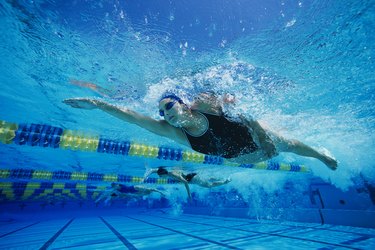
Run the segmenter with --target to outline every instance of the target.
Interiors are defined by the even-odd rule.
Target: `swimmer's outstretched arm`
[[[171,173],[170,171],[168,175],[172,178],[178,181],[183,183],[186,189],[188,196],[189,200],[191,200],[192,199],[190,190],[188,181],[183,178],[182,173],[178,171],[172,171]]]
[[[137,185],[133,187],[138,191],[138,193],[139,191],[141,195],[147,195],[153,193],[151,192],[156,192],[162,194],[160,195],[164,196],[166,195],[162,192],[156,189],[152,188],[150,188],[142,186]]]
[[[134,111],[126,108],[113,105],[104,101],[95,99],[87,98],[73,98],[69,99],[66,99],[62,102],[75,108],[88,109],[88,110],[95,109],[99,109],[109,114],[122,120],[139,126],[149,131],[158,135],[166,137],[184,145],[188,146],[189,144],[181,130],[177,128],[172,126],[163,120],[157,120]]]

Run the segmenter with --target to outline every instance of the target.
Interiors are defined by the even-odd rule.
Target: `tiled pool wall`
[[[309,191],[291,196],[291,190],[281,190],[279,194],[270,197],[260,194],[262,200],[267,202],[258,204],[256,199],[249,203],[242,199],[231,199],[227,197],[237,197],[237,193],[225,194],[212,190],[206,199],[198,199],[188,203],[176,203],[167,199],[144,199],[127,201],[119,200],[114,202],[112,206],[107,207],[102,204],[97,205],[91,200],[73,200],[50,202],[41,201],[29,202],[25,201],[9,202],[2,202],[0,208],[1,214],[0,218],[5,220],[14,218],[31,217],[40,215],[44,218],[54,218],[58,216],[91,216],[121,214],[131,211],[162,211],[168,214],[191,214],[252,219],[259,220],[271,220],[325,224],[343,225],[360,227],[375,228],[375,217],[374,190],[372,186],[364,186],[360,188],[351,188],[345,192],[330,185],[322,183],[311,184]]]
[[[370,185],[366,185],[360,188],[352,188],[346,191],[343,191],[333,186],[323,183],[319,183],[310,185],[310,190],[297,198],[308,199],[308,202],[300,200],[295,202],[294,206],[274,206],[262,207],[258,206],[240,207],[213,206],[209,207],[205,206],[187,206],[184,210],[185,213],[196,214],[222,216],[242,218],[264,219],[288,221],[307,222],[325,224],[346,225],[350,226],[375,228],[375,191],[374,187]],[[279,199],[286,198],[280,194]]]

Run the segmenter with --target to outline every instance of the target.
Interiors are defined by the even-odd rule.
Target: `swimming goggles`
[[[170,110],[174,105],[174,104],[178,101],[175,100],[171,101],[165,104],[165,110]],[[165,115],[164,110],[160,109],[159,111],[159,115],[162,116],[164,116]]]

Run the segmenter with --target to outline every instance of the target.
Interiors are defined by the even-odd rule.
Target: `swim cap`
[[[163,100],[164,99],[169,98],[177,101],[181,104],[183,104],[184,103],[182,99],[172,92],[165,92],[159,100],[159,102]]]
[[[168,174],[168,171],[163,167],[159,167],[157,171],[157,173],[160,177],[160,175],[164,175]]]

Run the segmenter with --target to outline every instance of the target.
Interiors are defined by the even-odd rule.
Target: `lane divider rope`
[[[59,170],[57,171],[53,171],[30,169],[23,169],[18,168],[14,169],[0,169],[0,179],[9,179],[32,180],[49,180],[72,181],[79,181],[108,182],[136,183],[159,184],[173,184],[177,182],[173,179],[167,178],[155,178],[149,177],[144,183],[142,177],[120,174],[106,174],[91,172],[75,172],[63,171]]]
[[[304,165],[280,163],[272,161],[261,162],[254,164],[240,164],[232,162],[219,156],[207,155],[188,150],[184,150],[170,147],[161,147],[136,143],[128,141],[120,141],[108,139],[95,135],[86,135],[82,132],[78,131],[68,130],[62,128],[39,124],[18,124],[0,120],[0,142],[6,144],[12,144],[45,147],[65,149],[100,153],[117,154],[127,156],[151,158],[194,163],[201,164],[220,165],[261,170],[285,171],[296,172],[310,172],[308,168]]]

